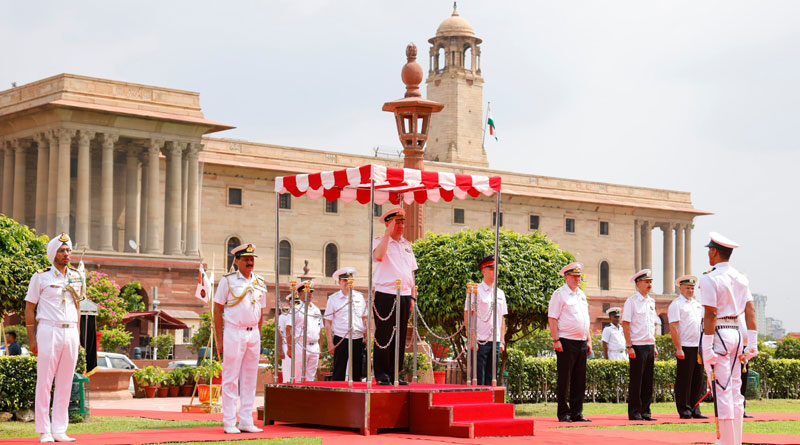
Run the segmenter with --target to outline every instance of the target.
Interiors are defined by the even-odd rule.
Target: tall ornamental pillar
[[[58,183],[58,164],[59,142],[59,134],[58,130],[50,130],[47,134],[50,150],[49,149],[48,180],[47,205],[47,227],[46,231],[49,236],[53,236],[56,231],[56,207]]]
[[[685,273],[692,274],[691,251],[691,230],[694,226],[692,224],[688,224],[684,226],[684,234],[685,232],[684,241],[685,250],[684,255],[684,267]]]
[[[650,221],[644,221],[642,226],[643,244],[643,261],[642,268],[652,269],[652,246],[651,233],[652,227]]]
[[[101,207],[100,242],[99,249],[103,251],[109,251],[113,250],[113,229],[114,167],[114,148],[119,136],[116,134],[105,133],[102,145],[101,170]]]
[[[76,215],[75,246],[76,250],[89,249],[90,206],[91,202],[90,192],[90,163],[90,148],[91,142],[96,133],[92,131],[80,130],[78,142],[77,196],[76,199]]]
[[[199,195],[200,191],[199,186],[199,153],[203,147],[200,143],[192,143],[187,153],[188,164],[187,169],[187,187],[188,189],[187,200],[186,256],[199,256]]]
[[[681,224],[677,224],[674,226],[675,234],[675,272],[676,278],[684,275],[687,272],[684,272],[684,236],[683,227]],[[676,293],[678,292],[678,287],[675,285]]]
[[[634,220],[634,273],[642,269],[641,240],[641,230],[639,220]]]
[[[673,228],[672,223],[665,223],[661,225],[661,227],[663,234],[663,287],[662,294],[672,294],[674,290],[674,251]]]
[[[26,152],[27,145],[22,139],[13,139],[11,143],[15,152],[14,163],[14,180],[13,203],[13,210],[12,217],[21,224],[25,224],[25,207],[28,200],[26,190],[26,163],[27,159]]]
[[[164,141],[160,139],[151,139],[148,149],[147,184],[147,234],[146,253],[153,254],[159,254],[163,253],[163,221],[160,217],[160,206],[163,210],[163,203],[159,191],[160,169],[159,156],[161,148],[164,146]]]
[[[2,208],[0,211],[7,216],[12,214],[13,210],[13,194],[14,182],[13,180],[15,167],[14,164],[14,152],[6,140],[0,140],[0,149],[4,152],[3,175]]]
[[[47,200],[49,173],[49,158],[50,154],[49,141],[45,134],[38,133],[33,137],[37,144],[37,159],[35,216],[34,223],[35,227],[39,233],[47,233]]]
[[[140,147],[130,143],[126,150],[126,179],[125,202],[125,227],[124,252],[137,252],[131,246],[129,241],[132,240],[138,244],[139,240],[139,182],[140,168],[139,159]]]
[[[145,147],[140,155],[141,169],[141,182],[139,212],[139,252],[147,252],[147,233],[148,227],[147,223],[148,205],[148,187],[149,181],[148,177],[149,167],[149,155],[147,150]]]
[[[181,222],[181,186],[182,182],[181,178],[182,162],[181,160],[183,148],[186,144],[181,142],[167,142],[166,149],[166,193],[165,222],[165,254],[170,255],[182,255],[181,242],[181,235],[182,231]]]
[[[72,139],[76,134],[76,130],[62,128],[58,130],[58,154],[56,170],[57,176],[55,231],[52,233],[70,232],[70,220],[71,180],[70,176],[71,148]]]

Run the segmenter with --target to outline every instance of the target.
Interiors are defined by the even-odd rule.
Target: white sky
[[[485,100],[492,101],[500,142],[486,142],[493,168],[536,174],[690,191],[696,207],[716,214],[696,219],[693,241],[694,273],[707,269],[704,245],[709,230],[721,232],[743,245],[734,253],[733,264],[750,277],[752,291],[768,295],[767,315],[782,319],[789,330],[800,331],[800,303],[785,277],[794,275],[790,253],[800,250],[800,237],[792,221],[797,221],[800,109],[800,3],[789,1],[571,1],[481,2],[460,0],[458,10],[481,37]],[[238,126],[220,136],[285,145],[367,154],[373,146],[399,147],[392,117],[379,109],[384,102],[401,97],[404,91],[399,75],[407,42],[414,41],[420,49],[420,62],[427,73],[427,40],[453,9],[450,0],[408,0],[403,2],[302,0],[235,2],[206,1],[70,2],[26,2],[0,0],[0,90],[64,72],[198,91],[206,118]],[[653,231],[655,271],[660,271],[661,236],[659,230]]]

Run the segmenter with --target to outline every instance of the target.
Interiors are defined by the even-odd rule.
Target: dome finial
[[[403,67],[401,74],[401,78],[406,86],[406,92],[405,97],[421,97],[419,85],[423,79],[423,72],[422,68],[416,60],[417,54],[417,47],[413,42],[408,44],[406,50],[407,62]]]
[[[457,3],[458,2],[454,1],[453,6],[453,11],[452,16],[457,16],[459,15],[457,11]]]

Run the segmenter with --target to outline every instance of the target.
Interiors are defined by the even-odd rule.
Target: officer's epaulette
[[[235,272],[231,272],[227,274],[224,274],[223,277],[227,277],[235,274],[237,272],[233,271]]]
[[[708,274],[716,269],[714,268],[716,267],[713,267],[709,270],[702,273],[704,274]]]
[[[77,272],[76,266],[75,268],[72,264],[68,264],[67,266],[69,269],[76,270]]]
[[[40,269],[36,272],[39,273],[43,273],[49,271],[51,267],[47,267],[45,268]]]

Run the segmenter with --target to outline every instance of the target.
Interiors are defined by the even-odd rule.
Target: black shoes
[[[691,415],[679,414],[680,419],[690,419],[695,418]]]
[[[398,380],[398,384],[402,386],[406,386],[410,384],[406,381],[402,380]]]
[[[384,386],[392,386],[392,382],[391,382],[387,379],[378,379],[380,380],[376,380],[377,385]]]
[[[648,414],[645,414],[641,415],[642,420],[649,421],[657,421],[657,419],[652,417]]]
[[[745,413],[743,414],[743,418],[754,418],[754,416],[749,415]]]
[[[584,416],[580,414],[576,416],[572,416],[571,419],[572,422],[591,422],[591,420],[584,417]]]
[[[571,417],[569,415],[565,415],[563,416],[558,418],[559,422],[564,422],[569,423],[573,421]]]
[[[708,416],[707,416],[700,414],[695,414],[697,415],[692,415],[691,418],[698,419],[708,419]]]
[[[634,421],[640,421],[644,420],[642,416],[640,414],[636,414],[630,415],[629,413],[629,420]]]

